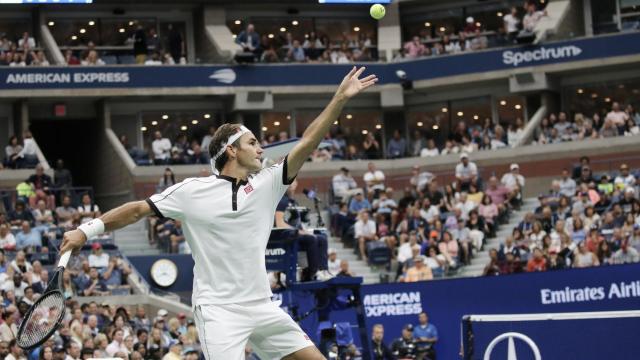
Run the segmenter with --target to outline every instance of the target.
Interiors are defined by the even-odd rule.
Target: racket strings
[[[33,309],[23,321],[17,339],[18,345],[23,348],[28,348],[34,346],[53,333],[56,328],[65,308],[65,302],[63,294],[58,291],[54,291],[47,294],[42,298],[38,300]]]

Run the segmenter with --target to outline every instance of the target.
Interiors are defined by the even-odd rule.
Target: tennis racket
[[[24,350],[30,350],[44,343],[58,328],[62,323],[65,313],[65,299],[62,290],[62,285],[63,273],[71,255],[71,251],[65,251],[61,256],[56,270],[48,284],[43,296],[36,301],[27,312],[20,326],[16,339],[17,345]]]

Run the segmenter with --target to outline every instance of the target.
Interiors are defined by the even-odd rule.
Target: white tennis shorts
[[[245,360],[245,347],[248,341],[262,360],[280,359],[290,354],[314,344],[299,326],[286,312],[279,307],[280,302],[273,302],[269,299],[244,303],[217,305],[197,305],[195,311],[195,320],[203,352],[207,360]]]

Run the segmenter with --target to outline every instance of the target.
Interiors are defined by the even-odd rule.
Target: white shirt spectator
[[[514,174],[510,172],[504,174],[501,179],[501,183],[508,189],[512,191],[516,188],[516,185],[519,185],[522,189],[525,185],[525,178],[520,174]]]
[[[635,176],[631,174],[627,175],[626,177],[621,174],[615,178],[614,183],[616,187],[621,188],[631,187],[635,186],[636,180]]]
[[[335,175],[332,180],[333,191],[336,196],[344,197],[348,195],[349,190],[357,188],[356,182],[351,175],[345,175],[344,173],[340,173]]]
[[[605,120],[607,120],[607,119],[612,121],[614,125],[618,126],[622,126],[625,124],[629,117],[627,113],[621,110],[615,111],[617,110],[613,110],[608,113],[607,114]]]
[[[469,212],[476,208],[477,204],[472,201],[467,199],[467,200],[463,202],[461,201],[457,202],[454,206],[454,208],[459,209],[460,209],[461,213],[460,219],[465,220],[465,221],[469,219]]]
[[[508,137],[508,143],[510,147],[515,147],[515,146],[521,138],[524,132],[523,128],[518,128],[514,130],[509,129],[507,133]]]
[[[34,38],[30,36],[27,40],[26,42],[28,48],[32,49],[36,47],[36,43]],[[19,48],[23,48],[25,44],[25,40],[24,38],[20,38],[18,41],[18,46]]]
[[[154,154],[154,158],[160,160],[167,160],[170,156],[170,151],[172,146],[170,140],[166,138],[160,138],[162,139],[157,139],[152,142],[152,149]]]
[[[529,32],[533,32],[536,26],[540,19],[540,18],[544,16],[544,12],[540,11],[536,11],[531,14],[528,13],[524,16],[523,21],[523,27],[525,31]]]
[[[341,259],[336,258],[334,261],[333,261],[329,259],[328,262],[328,271],[332,274],[337,274],[341,271],[340,266]]]
[[[412,258],[413,256],[411,243],[408,241],[400,245],[398,250],[397,261],[403,263]]]
[[[373,172],[369,171],[364,174],[363,179],[365,182],[369,187],[369,191],[374,190],[379,190],[384,191],[385,187],[383,183],[375,184],[376,185],[371,185],[373,180],[383,181],[385,180],[385,176],[383,172],[379,170],[375,170],[375,172]]]
[[[128,352],[128,351],[124,343],[125,342],[119,343],[114,340],[106,347],[106,351],[109,356],[113,357],[116,353],[121,352],[125,354],[129,353]]]
[[[426,148],[423,148],[420,152],[420,157],[435,157],[439,155],[439,149],[437,148],[430,149]]]
[[[19,157],[24,157],[25,155],[32,156],[36,156],[37,154],[37,145],[34,139],[32,138],[26,138],[23,140],[24,146],[20,153],[19,152]]]
[[[475,163],[470,161],[469,161],[466,167],[462,162],[461,162],[456,165],[455,172],[456,177],[461,178],[470,178],[478,175],[477,167]]]
[[[504,15],[503,20],[505,24],[507,33],[513,33],[518,31],[518,25],[520,24],[520,20],[515,16],[510,13],[511,14]]]
[[[98,205],[97,204],[93,204],[85,205],[83,204],[77,208],[77,211],[81,213],[94,212],[99,212],[100,210]],[[85,223],[93,219],[93,217],[84,217],[81,219],[81,223]]]
[[[429,223],[433,223],[439,216],[440,214],[439,207],[435,205],[430,205],[428,209],[426,211],[424,208],[420,210],[420,216],[424,219]]]
[[[369,218],[365,224],[362,220],[358,220],[355,224],[355,237],[358,238],[362,236],[372,236],[376,234],[376,226],[375,222],[370,219]]]
[[[22,272],[19,267],[16,260],[15,259],[11,261],[10,265],[14,270],[14,271],[18,273],[22,273]],[[26,272],[31,272],[33,268],[32,267],[31,263],[25,260],[24,265],[26,269]]]
[[[0,248],[5,249],[15,249],[16,243],[15,237],[11,232],[7,232],[6,236],[2,237],[0,235]]]
[[[494,150],[495,150],[507,147],[507,144],[506,144],[502,141],[498,139],[492,139],[490,143],[491,145],[491,149]]]
[[[99,255],[93,254],[93,253],[89,255],[88,259],[89,265],[90,267],[105,268],[109,266],[109,254],[103,252]]]
[[[561,194],[567,197],[571,198],[575,195],[576,191],[576,182],[572,179],[568,177],[566,179],[562,179],[559,181],[560,187],[560,191],[559,189],[560,194]]]
[[[24,296],[24,289],[28,287],[29,286],[26,282],[22,281],[19,287],[15,287],[15,286],[14,282],[10,279],[7,281],[5,281],[1,288],[2,290],[6,292],[11,290],[14,291],[15,296],[16,298],[20,298]]]

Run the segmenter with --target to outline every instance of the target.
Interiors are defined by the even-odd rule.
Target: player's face
[[[260,143],[252,133],[248,133],[243,135],[240,139],[240,145],[237,149],[237,161],[242,167],[247,168],[250,172],[254,172],[259,171],[262,167],[262,155],[263,151],[261,147]]]

